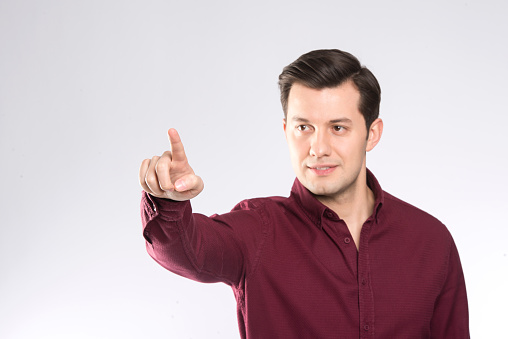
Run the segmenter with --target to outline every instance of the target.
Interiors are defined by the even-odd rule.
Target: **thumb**
[[[203,188],[203,183],[202,179],[194,174],[188,174],[178,179],[174,184],[175,190],[178,192],[183,192],[192,190],[196,190],[200,193]]]

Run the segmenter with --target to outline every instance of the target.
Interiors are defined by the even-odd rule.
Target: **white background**
[[[243,198],[288,194],[294,178],[282,130],[282,112],[278,98],[277,77],[284,66],[311,49],[338,48],[354,53],[377,76],[382,88],[381,116],[386,123],[383,138],[367,160],[385,190],[431,213],[447,225],[454,237],[461,255],[469,296],[471,334],[477,338],[499,338],[507,320],[508,289],[507,156],[506,146],[508,75],[508,9],[505,1],[251,1],[72,1],[0,0],[0,338],[238,338],[234,297],[227,285],[195,283],[172,274],[156,264],[145,251],[139,215],[140,188],[137,177],[140,162],[169,148],[166,131],[170,126],[179,129],[192,165],[205,182],[205,191],[194,202],[194,210],[207,214],[226,212]]]

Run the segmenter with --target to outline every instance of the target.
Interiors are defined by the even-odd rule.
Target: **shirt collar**
[[[335,213],[320,202],[317,199],[310,191],[303,186],[296,177],[291,192],[291,197],[295,198],[303,211],[311,220],[316,226],[321,227],[321,219],[325,213],[329,216],[334,216],[338,219],[339,218]],[[377,220],[378,213],[384,201],[384,193],[379,183],[371,171],[367,168],[367,186],[373,191],[375,198],[375,203],[373,213],[371,217]]]

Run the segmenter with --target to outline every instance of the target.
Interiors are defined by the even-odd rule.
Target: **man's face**
[[[308,190],[317,195],[332,198],[346,198],[348,193],[357,188],[357,180],[360,174],[365,172],[365,158],[366,152],[373,148],[380,138],[375,136],[367,138],[367,131],[364,119],[358,108],[360,94],[351,82],[347,82],[337,87],[317,90],[295,83],[291,88],[288,100],[287,116],[284,124],[284,128],[289,148],[292,165],[298,179]],[[382,128],[382,123],[380,119],[374,122],[372,126]]]

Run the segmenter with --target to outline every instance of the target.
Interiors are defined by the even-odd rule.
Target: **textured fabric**
[[[143,192],[141,205],[144,234],[148,252],[160,265],[177,274],[202,282],[223,282],[231,286],[236,298],[240,333],[242,338],[469,338],[467,297],[459,256],[452,238],[445,226],[432,216],[384,192],[369,170],[368,183],[376,198],[374,213],[363,224],[358,251],[346,225],[337,214],[322,204],[296,179],[289,198],[277,197],[252,199],[241,202],[229,213],[208,217],[192,212],[190,202],[178,202],[155,198]]]

